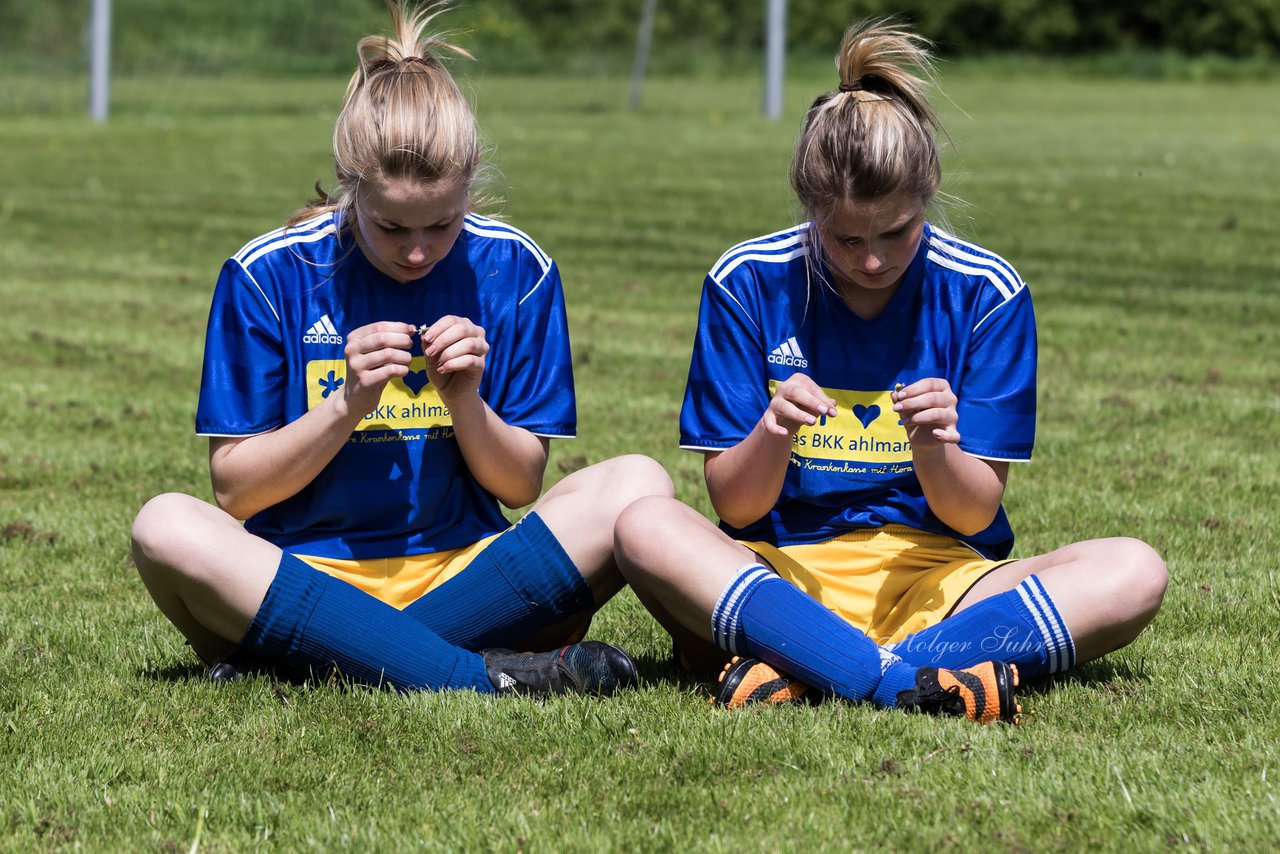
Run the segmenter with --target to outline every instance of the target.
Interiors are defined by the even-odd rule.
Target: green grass
[[[1024,693],[1025,726],[988,728],[839,704],[723,715],[706,706],[706,686],[668,670],[663,635],[628,592],[605,607],[592,636],[626,644],[640,659],[646,686],[617,700],[491,701],[467,695],[404,696],[251,682],[215,688],[145,594],[128,559],[128,526],[139,505],[160,490],[209,495],[204,443],[191,435],[205,316],[217,267],[246,240],[277,225],[330,170],[327,139],[344,81],[118,80],[110,125],[87,123],[79,82],[11,77],[0,88],[0,425],[0,849],[170,850],[475,848],[509,850],[997,848],[1006,850],[1265,849],[1280,846],[1277,547],[1280,281],[1280,85],[1107,82],[951,71],[949,190],[966,200],[952,226],[1015,262],[1035,296],[1041,337],[1040,430],[1035,464],[1015,467],[1007,502],[1024,556],[1087,537],[1132,534],[1158,546],[1173,573],[1164,609],[1132,647]],[[827,79],[794,80],[781,124],[758,118],[758,80],[651,80],[642,112],[622,112],[627,82],[477,77],[471,85],[510,188],[507,214],[558,259],[564,273],[576,359],[581,439],[553,445],[551,477],[622,452],[647,452],[669,467],[681,498],[708,512],[698,457],[676,449],[678,412],[703,273],[730,244],[794,222],[785,166],[802,107]]]

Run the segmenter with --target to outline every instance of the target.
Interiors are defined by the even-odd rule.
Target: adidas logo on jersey
[[[768,354],[767,361],[774,364],[802,368],[807,368],[809,364],[808,360],[803,356],[795,337],[791,337]]]
[[[327,313],[309,328],[303,336],[303,343],[316,344],[342,344],[344,340],[334,327]]]

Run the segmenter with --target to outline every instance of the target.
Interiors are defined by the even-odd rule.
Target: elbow
[[[215,505],[221,510],[239,521],[244,521],[262,509],[262,505],[252,503],[252,496],[245,486],[246,479],[242,476],[237,476],[237,469],[226,461],[227,454],[234,448],[236,443],[221,445],[211,445],[209,476]]]
[[[756,516],[749,518],[745,515],[736,515],[732,513],[722,513],[717,511],[718,518],[727,525],[735,529],[741,530],[745,528],[760,517]]]
[[[990,525],[990,519],[984,524],[968,524],[960,525],[948,523],[951,528],[964,537],[974,536],[980,533]]]
[[[995,520],[998,506],[994,509],[987,511],[982,508],[965,508],[968,512],[955,514],[955,518],[944,518],[940,516],[941,520],[956,532],[965,537],[974,536],[987,529]]]
[[[540,497],[542,485],[542,475],[540,471],[536,477],[531,477],[519,483],[505,485],[501,493],[494,492],[495,497],[507,508],[514,510],[530,505]]]
[[[218,507],[232,517],[239,521],[245,521],[257,511],[246,503],[229,494],[215,492],[215,502]]]
[[[221,483],[215,478],[212,485],[215,504],[218,508],[239,521],[244,521],[263,508],[252,505],[247,496],[233,488],[229,484]]]
[[[529,491],[514,492],[510,494],[500,495],[495,495],[504,507],[514,510],[522,508],[532,503],[538,499],[540,492],[537,488]]]
[[[727,506],[712,497],[712,507],[718,518],[727,525],[733,528],[741,530],[758,520],[768,512],[771,508],[766,508],[762,511],[758,511],[754,508]]]

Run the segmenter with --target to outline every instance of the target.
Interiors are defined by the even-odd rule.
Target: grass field
[[[276,226],[331,169],[327,140],[344,81],[118,80],[111,124],[88,124],[79,81],[8,79],[0,87],[0,597],[0,849],[210,851],[258,849],[737,850],[995,849],[1024,850],[1273,849],[1280,845],[1280,680],[1278,672],[1280,433],[1280,84],[1194,85],[987,75],[950,69],[948,189],[968,203],[950,213],[953,228],[1012,260],[1032,288],[1041,329],[1040,426],[1035,463],[1014,468],[1007,503],[1024,556],[1087,537],[1132,534],[1163,553],[1173,576],[1163,611],[1136,644],[1066,677],[1024,690],[1025,725],[989,728],[840,704],[725,714],[707,708],[707,686],[669,670],[665,638],[628,591],[605,607],[591,635],[628,646],[642,665],[643,689],[610,702],[567,697],[543,703],[289,687],[258,679],[216,688],[146,596],[128,557],[128,524],[148,496],[172,489],[209,497],[204,443],[191,435],[205,317],[218,265],[248,239]],[[484,77],[473,82],[479,112],[510,186],[508,214],[561,263],[568,295],[579,392],[580,439],[553,445],[551,478],[622,452],[647,452],[669,467],[681,498],[708,512],[697,456],[676,449],[678,411],[703,273],[728,245],[794,222],[785,166],[803,105],[828,80],[793,80],[783,123],[759,118],[757,80],[651,80],[642,112],[625,113],[626,82]]]

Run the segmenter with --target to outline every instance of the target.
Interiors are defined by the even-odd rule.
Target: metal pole
[[[89,109],[92,120],[101,124],[107,120],[109,101],[110,49],[110,31],[111,7],[110,0],[93,0],[91,23],[90,64],[90,88]]]
[[[629,100],[630,109],[637,109],[640,105],[646,68],[651,44],[657,0],[645,0],[638,32]]]
[[[766,0],[765,43],[765,77],[764,110],[766,117],[771,120],[779,120],[783,107],[783,85],[785,56],[786,0]]]

